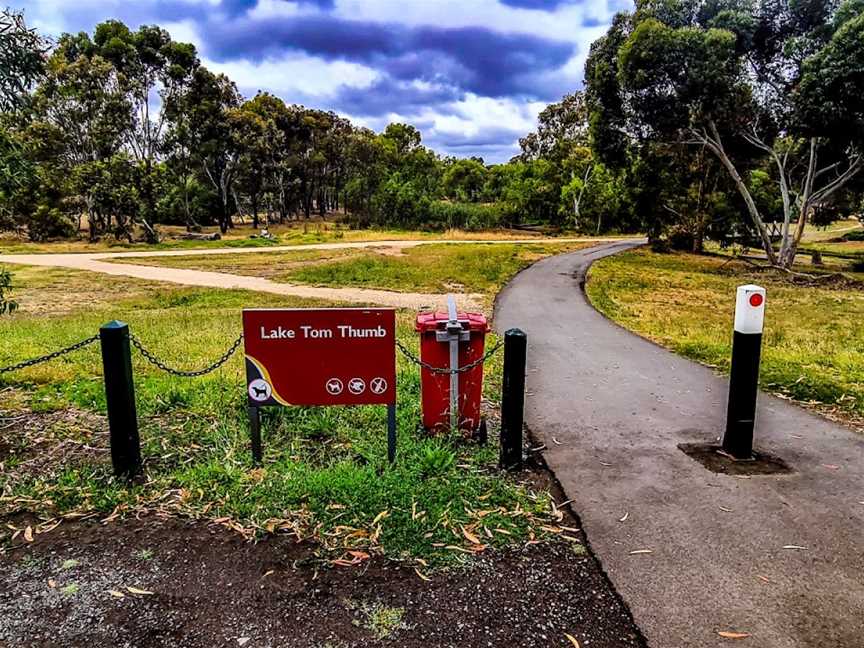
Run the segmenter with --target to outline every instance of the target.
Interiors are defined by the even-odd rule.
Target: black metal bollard
[[[737,292],[726,428],[722,445],[723,451],[736,459],[744,460],[753,458],[753,446],[763,325],[765,304],[765,290],[759,286],[748,285],[739,287]]]
[[[132,477],[139,472],[141,465],[140,443],[138,427],[131,357],[129,328],[127,324],[115,320],[100,327],[100,337],[107,408],[110,433],[111,455],[115,475],[120,476]]]
[[[527,336],[522,330],[515,328],[505,331],[503,379],[501,414],[501,434],[500,467],[507,469],[520,469],[522,465],[522,450],[525,384],[527,353]]]

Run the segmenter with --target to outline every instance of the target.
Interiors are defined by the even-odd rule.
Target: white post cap
[[[766,290],[762,287],[750,284],[737,287],[734,327],[735,332],[747,334],[759,334],[763,332],[766,297]]]

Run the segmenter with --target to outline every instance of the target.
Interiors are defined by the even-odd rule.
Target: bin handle
[[[448,317],[451,323],[457,322],[458,318],[455,298],[453,294],[447,294]]]

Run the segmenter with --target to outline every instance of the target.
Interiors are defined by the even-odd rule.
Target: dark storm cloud
[[[451,150],[458,150],[463,149],[478,150],[484,148],[499,148],[512,145],[514,141],[525,134],[521,130],[502,127],[498,128],[487,128],[475,134],[469,135],[458,133],[438,133],[437,138],[441,145]]]
[[[404,25],[346,20],[327,15],[308,15],[264,20],[244,19],[210,24],[204,32],[206,55],[221,61],[240,59],[259,61],[293,50],[330,60],[340,60],[359,63],[378,69],[399,80],[419,80],[435,83],[445,83],[485,96],[529,96],[541,98],[529,78],[533,75],[558,69],[568,61],[574,52],[573,44],[525,34],[504,34],[481,27],[444,28],[430,26],[409,27]]]
[[[539,10],[554,11],[560,6],[573,3],[573,0],[499,0],[500,4],[516,8]]]
[[[335,110],[363,117],[385,115],[392,112],[409,114],[420,110],[425,107],[430,107],[461,100],[465,94],[452,86],[444,86],[418,87],[414,84],[399,82],[391,78],[386,77],[376,81],[368,87],[341,86],[329,102]]]
[[[579,86],[575,71],[564,67],[577,52],[577,43],[533,35],[529,12],[516,14],[505,29],[496,32],[481,21],[462,27],[404,24],[398,11],[386,22],[343,18],[335,12],[336,0],[273,0],[301,7],[297,15],[255,17],[253,11],[261,0],[222,0],[218,4],[185,0],[139,0],[99,3],[93,1],[39,0],[48,7],[54,6],[62,31],[92,31],[96,24],[110,18],[120,19],[134,29],[144,24],[186,23],[194,26],[202,57],[221,63],[241,62],[233,74],[244,95],[251,97],[260,89],[275,92],[285,100],[355,116],[376,129],[384,127],[390,113],[400,114],[423,130],[428,144],[443,152],[460,155],[481,154],[488,159],[505,160],[515,153],[515,142],[525,127],[509,130],[506,123],[478,124],[473,136],[437,130],[441,117],[452,116],[459,119],[454,123],[477,122],[476,111],[461,112],[474,95],[506,100],[513,106],[529,101],[554,101]],[[301,81],[280,83],[270,75],[265,83],[256,78],[253,64],[269,60],[274,62],[298,53],[330,62],[340,61],[360,64],[376,72],[372,85],[356,88],[357,79],[349,70],[345,79],[333,72],[313,89],[305,89]],[[498,0],[498,5],[549,12],[587,0]],[[27,10],[31,0],[7,0],[12,6]],[[630,0],[607,0],[607,7]],[[412,2],[435,0],[403,0],[409,8]]]

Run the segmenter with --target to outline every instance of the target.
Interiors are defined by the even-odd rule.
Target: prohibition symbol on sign
[[[335,396],[341,394],[344,388],[343,384],[341,380],[337,378],[330,378],[327,382],[325,387],[328,393]]]
[[[348,388],[351,393],[357,395],[361,394],[365,391],[366,387],[366,382],[361,378],[354,378],[349,381]]]
[[[375,394],[382,394],[387,391],[388,383],[384,378],[378,377],[372,380],[370,384],[370,390]]]

